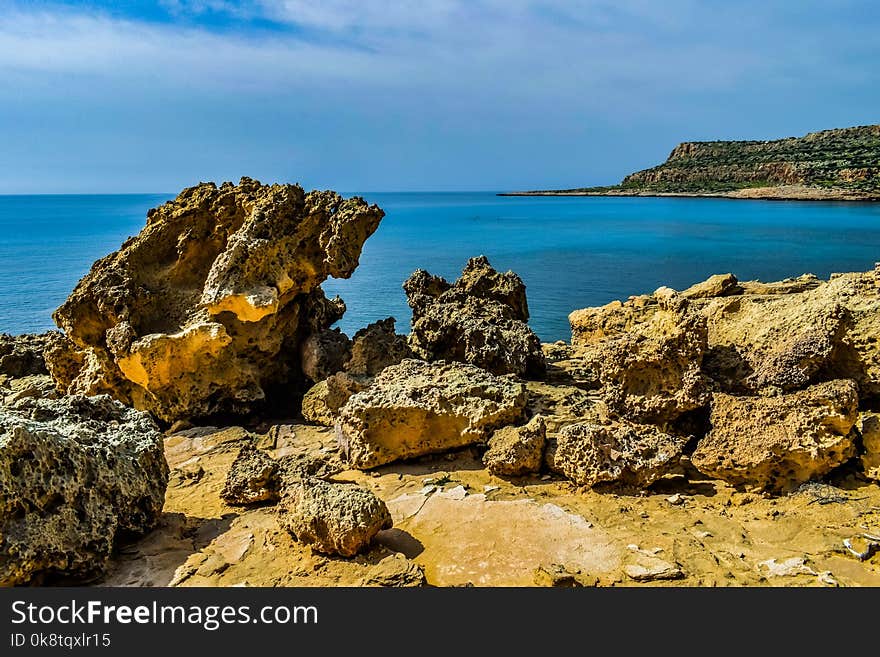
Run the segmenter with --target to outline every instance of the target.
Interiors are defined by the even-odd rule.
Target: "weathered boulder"
[[[49,373],[43,355],[47,349],[62,337],[59,332],[52,331],[42,334],[26,334],[14,336],[6,334],[0,334],[0,374],[15,378],[36,375],[45,375]]]
[[[337,426],[337,438],[343,455],[354,468],[367,469],[394,461],[466,446],[485,440],[491,431],[502,426],[516,423],[522,418],[527,399],[525,386],[508,376],[498,377],[473,365],[442,361],[430,362],[408,359],[382,370],[369,388],[352,396],[341,409]]]
[[[603,483],[617,483],[642,487],[647,486],[674,470],[679,464],[686,438],[665,433],[655,426],[633,423],[626,420],[614,420],[606,419],[566,425],[556,436],[555,447],[548,459],[548,466],[553,470],[567,477],[579,485],[593,486]]]
[[[351,355],[352,344],[350,338],[338,328],[333,330],[327,329],[314,333],[305,339],[301,347],[301,355],[302,369],[305,376],[315,382],[321,381],[334,374],[343,370]]]
[[[514,272],[500,273],[493,269],[484,255],[469,260],[460,278],[451,284],[422,270],[417,271],[403,284],[413,315],[409,344],[416,356],[428,360],[450,360],[473,364],[495,374],[511,373],[539,378],[544,375],[546,367],[540,341],[526,324],[529,316],[524,284]]]
[[[392,316],[383,320],[379,320],[356,332],[352,340],[350,357],[345,364],[344,369],[346,373],[356,376],[374,376],[389,366],[396,364],[407,358],[413,358],[413,353],[409,347],[407,336],[395,333],[395,320]]]
[[[310,422],[326,426],[335,426],[340,410],[351,396],[369,387],[369,380],[351,376],[343,372],[339,372],[314,385],[303,397],[301,411],[302,416]]]
[[[857,426],[862,438],[863,451],[860,458],[865,475],[876,481],[880,481],[880,414],[869,412],[864,412],[860,414]]]
[[[311,545],[315,551],[350,558],[367,547],[378,532],[392,527],[393,522],[385,503],[368,490],[352,484],[331,483],[315,478],[302,481],[290,487],[285,493],[279,506],[281,524],[299,541]]]
[[[186,189],[176,199],[150,211],[145,228],[116,252],[97,261],[53,317],[70,341],[69,347],[46,353],[51,372],[68,391],[105,391],[166,421],[229,412],[248,412],[265,400],[267,390],[276,385],[297,384],[304,380],[301,346],[310,336],[327,328],[345,312],[341,300],[327,300],[319,286],[327,277],[346,278],[355,270],[363,243],[375,230],[384,212],[356,197],[346,200],[333,192],[305,192],[297,185],[265,185],[244,177],[238,185],[209,183]]]
[[[805,390],[773,397],[738,397],[722,393],[715,393],[711,406],[711,431],[699,442],[691,461],[700,471],[733,484],[778,492],[790,490],[805,482],[827,473],[854,455],[856,433],[853,428],[858,418],[858,388],[852,380],[836,380],[811,386]]]
[[[101,573],[110,555],[118,532],[143,533],[154,527],[162,509],[169,473],[163,451],[162,435],[148,415],[126,407],[108,397],[69,396],[56,400],[25,398],[13,408],[0,408],[0,585],[23,584],[48,573],[87,578]]]
[[[276,502],[280,497],[281,481],[278,462],[265,452],[250,445],[245,445],[240,450],[229,470],[224,487],[220,494],[222,499],[230,505],[248,505],[263,502]]]
[[[535,416],[527,424],[518,427],[514,426],[503,427],[495,431],[489,441],[489,448],[483,456],[483,462],[490,473],[502,476],[519,476],[539,471],[542,465],[546,434],[544,419],[540,416]]]
[[[706,321],[688,301],[669,288],[660,288],[652,296],[635,298],[622,305],[618,302],[599,308],[576,311],[570,315],[573,342],[583,346],[598,342],[597,359],[602,397],[614,412],[636,421],[667,424],[686,412],[704,406],[708,401],[707,382],[701,371],[702,358],[707,346]]]
[[[705,305],[702,312],[707,319],[709,350],[704,360],[704,370],[724,391],[743,394],[756,392],[766,388],[777,388],[783,391],[802,389],[822,376],[823,370],[828,370],[849,325],[849,314],[845,306],[817,289],[813,290],[797,294],[743,295],[712,300]]]

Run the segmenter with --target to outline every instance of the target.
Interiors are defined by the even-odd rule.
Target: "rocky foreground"
[[[675,147],[664,163],[626,176],[620,184],[614,186],[527,192],[513,192],[508,195],[591,195],[614,196],[710,196],[750,199],[868,201],[880,201],[880,124],[822,131],[803,136],[769,141],[720,141],[684,142]]]
[[[55,315],[62,332],[0,339],[0,584],[96,583],[106,585],[508,585],[727,584],[880,585],[880,342],[880,270],[836,275],[826,282],[809,275],[774,283],[742,282],[725,273],[681,291],[666,289],[570,314],[572,341],[542,345],[530,328],[525,286],[516,274],[496,272],[485,257],[472,258],[452,283],[420,269],[402,284],[414,314],[410,335],[397,334],[391,317],[349,336],[329,327],[345,307],[322,296],[320,281],[354,272],[362,244],[377,227],[383,212],[356,199],[243,179],[239,186],[202,184],[150,213],[145,231],[96,264]]]

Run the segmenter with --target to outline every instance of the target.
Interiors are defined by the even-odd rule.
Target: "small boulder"
[[[246,445],[241,448],[228,473],[224,487],[221,493],[221,498],[230,505],[248,505],[263,502],[276,502],[280,497],[279,464],[265,452],[250,445]]]
[[[567,477],[579,485],[594,486],[601,483],[616,483],[645,487],[672,471],[678,466],[686,438],[667,434],[654,426],[637,424],[624,420],[605,420],[567,425],[558,432],[552,453],[548,454],[548,464],[551,469]]]
[[[544,420],[541,416],[535,416],[525,425],[519,427],[511,426],[503,427],[495,431],[489,441],[489,448],[483,457],[483,462],[490,473],[501,476],[519,476],[539,471],[542,465],[546,430]]]
[[[378,532],[392,527],[392,518],[384,502],[368,490],[352,484],[331,483],[318,479],[311,478],[293,485],[286,491],[279,508],[282,525],[299,541],[311,545],[314,550],[327,554],[351,557],[366,548]]]
[[[352,396],[341,409],[336,427],[341,452],[351,466],[360,469],[368,469],[394,461],[459,448],[486,440],[491,430],[521,421],[527,399],[525,386],[511,377],[499,377],[472,365],[447,361],[428,362],[409,359],[387,368],[375,378],[371,387]]]
[[[789,491],[803,483],[827,473],[855,455],[855,433],[853,428],[858,418],[858,388],[853,380],[836,380],[811,386],[805,390],[773,397],[739,397],[717,392],[712,399],[710,421],[712,429],[699,443],[692,457],[693,464],[702,472],[734,484],[777,492]]]
[[[0,409],[0,586],[24,584],[47,573],[83,578],[102,574],[119,532],[142,534],[156,526],[163,504],[169,473],[163,450],[163,437],[149,415],[126,407],[106,396],[93,397],[69,396],[56,400],[27,398],[10,407]]]

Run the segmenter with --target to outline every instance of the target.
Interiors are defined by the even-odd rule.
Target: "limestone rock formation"
[[[692,457],[693,464],[702,472],[734,484],[774,491],[788,491],[807,481],[827,473],[854,455],[856,433],[853,428],[858,418],[858,388],[852,380],[836,380],[811,386],[805,390],[773,397],[737,397],[721,393],[715,393],[711,406],[711,431],[699,443]]]
[[[830,364],[840,346],[849,322],[849,313],[843,305],[833,298],[812,291],[799,294],[749,294],[713,300],[705,305],[703,312],[707,319],[709,335],[709,349],[703,368],[725,391],[737,393],[755,392],[767,387],[774,387],[784,391],[801,389],[813,382]]]
[[[333,330],[327,329],[311,334],[303,343],[301,347],[301,355],[302,369],[305,376],[315,382],[319,382],[336,373],[342,371],[350,357],[352,344],[350,338],[338,328]]]
[[[704,281],[693,285],[679,293],[684,297],[690,299],[722,297],[742,293],[742,287],[738,284],[738,279],[731,273],[713,275]]]
[[[469,260],[460,278],[452,284],[423,270],[416,271],[403,285],[413,312],[410,346],[416,355],[427,360],[444,359],[472,364],[496,374],[510,373],[539,378],[545,374],[545,361],[540,341],[527,325],[529,315],[524,284],[514,272],[500,273],[494,270],[483,255]]]
[[[106,396],[93,397],[71,396],[56,400],[28,398],[13,407],[0,409],[0,585],[23,584],[48,573],[77,577],[91,577],[101,573],[112,549],[117,532],[145,533],[157,523],[164,501],[169,472],[163,452],[162,435],[147,414],[128,408]]]
[[[42,334],[26,334],[14,336],[6,334],[0,334],[0,375],[5,375],[16,378],[32,375],[48,375],[43,353],[53,344],[62,338],[61,334],[53,331]]]
[[[50,369],[60,385],[70,392],[107,392],[166,421],[251,410],[265,399],[271,386],[302,383],[301,345],[312,335],[326,329],[344,313],[344,303],[327,299],[319,286],[327,277],[346,278],[355,270],[363,243],[375,230],[384,212],[356,197],[346,200],[333,192],[305,192],[297,185],[265,185],[244,177],[238,185],[209,183],[186,189],[176,199],[150,211],[145,228],[116,252],[97,261],[53,317],[71,343],[46,354]]]
[[[393,521],[385,503],[368,490],[352,484],[331,483],[318,479],[307,479],[293,486],[286,492],[279,509],[282,524],[298,541],[309,544],[318,552],[346,557],[351,557],[366,548],[380,530],[392,528]]]
[[[617,483],[645,487],[669,473],[679,464],[686,438],[665,433],[653,425],[637,424],[624,420],[607,420],[570,424],[562,428],[556,437],[555,447],[547,461],[551,469],[564,475],[579,485],[594,486],[601,483]]]
[[[248,445],[241,448],[228,473],[221,497],[227,503],[233,505],[248,505],[263,502],[276,502],[280,497],[280,486],[281,482],[278,463],[263,451],[252,446]]]
[[[358,377],[353,377],[343,372],[339,372],[314,385],[303,397],[301,413],[306,420],[325,426],[335,426],[340,410],[351,396],[369,387],[369,380]]]
[[[858,428],[861,435],[863,452],[860,458],[864,473],[868,477],[876,481],[880,481],[880,414],[869,412],[862,412],[858,421]]]
[[[345,372],[354,376],[368,377],[376,375],[387,367],[398,363],[407,358],[412,358],[413,354],[408,345],[407,336],[395,333],[395,320],[392,316],[383,320],[379,320],[356,332],[352,340],[350,357],[346,362],[344,368]]]
[[[490,473],[502,476],[519,476],[540,471],[542,464],[546,433],[544,419],[540,416],[536,416],[523,426],[507,426],[495,431],[489,441],[489,448],[483,457],[483,462]]]
[[[352,396],[342,408],[337,426],[337,437],[342,453],[352,466],[359,469],[368,469],[397,460],[463,447],[486,439],[491,431],[502,426],[516,423],[522,418],[527,398],[525,386],[508,376],[498,377],[473,365],[442,361],[430,362],[408,359],[385,369],[375,378],[371,387]]]
[[[660,288],[651,296],[632,299],[625,304],[613,303],[603,307],[576,311],[570,315],[574,343],[585,345],[598,343],[597,356],[602,397],[613,411],[636,421],[663,424],[671,422],[684,413],[705,405],[708,400],[707,382],[701,371],[702,358],[707,346],[706,321],[688,301],[669,288]]]

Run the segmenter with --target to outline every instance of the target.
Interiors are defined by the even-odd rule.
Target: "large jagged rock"
[[[513,426],[503,427],[495,431],[489,441],[489,448],[483,456],[483,462],[490,473],[502,476],[519,476],[540,471],[542,465],[546,434],[544,419],[540,416],[535,416],[527,424],[517,427]]]
[[[352,466],[359,469],[368,469],[397,460],[450,450],[486,440],[491,430],[521,421],[527,399],[525,386],[508,376],[496,376],[475,366],[456,362],[438,361],[429,363],[424,361],[408,359],[387,368],[375,378],[371,387],[352,396],[342,408],[337,425],[337,437],[342,453]]]
[[[687,438],[668,434],[654,426],[604,418],[597,418],[591,421],[567,425],[561,429],[556,438],[555,445],[547,460],[548,466],[553,470],[567,477],[579,485],[592,486],[603,483],[617,483],[642,487],[647,486],[674,470],[678,466]]]
[[[669,288],[660,288],[653,295],[631,299],[624,304],[616,302],[603,307],[575,311],[570,316],[574,343],[580,347],[595,346],[595,351],[602,397],[614,412],[640,422],[668,424],[684,413],[705,405],[708,400],[707,382],[701,371],[701,362],[707,346],[706,321],[688,301]]]
[[[460,277],[452,284],[423,270],[417,270],[403,285],[413,312],[410,346],[416,355],[427,360],[444,359],[472,364],[496,374],[514,373],[523,376],[542,378],[546,368],[540,341],[527,325],[529,315],[524,284],[514,272],[500,273],[494,270],[485,256],[470,259]]]
[[[101,573],[110,555],[118,532],[143,533],[154,527],[162,509],[169,473],[163,451],[162,435],[148,415],[126,407],[108,397],[69,396],[58,400],[25,399],[12,408],[0,408],[0,585],[23,584],[48,573],[87,578]]]
[[[315,551],[350,558],[367,547],[378,532],[393,527],[392,519],[385,503],[368,490],[352,484],[331,483],[318,479],[310,478],[293,485],[285,494],[279,506],[281,524],[299,541],[311,545]]]
[[[858,388],[853,380],[836,380],[811,386],[805,390],[773,397],[738,397],[722,393],[713,395],[710,421],[713,428],[699,443],[691,461],[700,471],[734,484],[777,492],[790,490],[805,482],[827,473],[854,455],[856,432],[853,428],[858,418]]]
[[[176,199],[150,211],[145,228],[116,252],[96,262],[54,316],[71,343],[46,354],[51,372],[68,392],[105,392],[168,421],[227,412],[247,412],[263,401],[270,387],[302,381],[301,346],[310,336],[327,328],[345,312],[341,300],[327,300],[319,286],[327,277],[346,278],[355,270],[363,243],[375,230],[384,212],[356,197],[346,200],[333,192],[305,192],[297,185],[265,185],[244,177],[238,185],[209,183],[186,189]]]
[[[361,377],[372,377],[391,365],[397,364],[405,359],[415,357],[408,345],[407,337],[395,332],[395,318],[391,317],[370,324],[366,328],[358,330],[352,339],[350,357],[345,364],[344,371],[351,375]]]
[[[301,349],[302,369],[305,376],[315,382],[319,382],[334,374],[343,370],[351,355],[352,344],[349,337],[338,329],[327,329],[311,334],[303,343]]]

